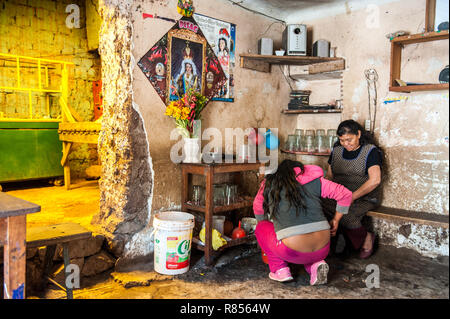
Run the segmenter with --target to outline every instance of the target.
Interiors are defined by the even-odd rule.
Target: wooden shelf
[[[256,240],[256,238],[254,234],[250,234],[242,238],[234,239],[229,240],[231,241],[227,241],[227,244],[221,247],[217,250],[216,251],[212,251],[212,253],[218,253],[228,248],[232,247],[251,242]],[[198,250],[205,251],[205,247],[204,245],[198,237],[199,236],[194,236],[192,241],[194,245],[194,247],[198,249]]]
[[[449,88],[449,83],[439,83],[435,84],[429,84],[417,85],[397,86],[390,86],[389,89],[390,91],[399,92],[403,92],[408,93],[418,91],[422,91],[443,90],[448,90]]]
[[[246,54],[240,54],[240,67],[268,73],[271,71],[271,65],[295,65],[310,66],[304,75],[335,71],[340,70],[344,70],[345,66],[345,60],[342,58],[320,57],[304,56],[284,56],[268,55]]]
[[[406,92],[406,93],[418,91],[445,90],[449,90],[449,83],[444,83],[428,84],[399,86],[396,79],[401,79],[401,69],[402,49],[404,45],[426,42],[449,39],[449,30],[444,31],[432,32],[402,36],[391,39],[390,80],[389,87],[389,91],[400,92]]]
[[[245,239],[233,240],[229,242],[218,251],[213,251],[212,244],[213,214],[218,213],[225,212],[253,206],[253,197],[244,196],[241,201],[228,205],[215,207],[213,200],[213,185],[215,174],[234,173],[234,183],[241,184],[241,173],[247,171],[258,170],[260,174],[258,178],[261,181],[264,176],[264,171],[265,167],[264,163],[256,162],[258,163],[181,163],[182,182],[181,193],[181,211],[196,211],[204,213],[205,217],[205,245],[201,247],[205,255],[205,264],[209,266],[213,261],[212,255],[227,248],[247,242],[255,238],[248,236]],[[205,206],[198,206],[188,202],[188,196],[190,185],[190,175],[200,175],[204,176],[206,180],[205,193]]]
[[[324,113],[341,113],[342,111],[342,109],[311,109],[293,110],[285,109],[281,111],[281,113],[286,114],[305,114]]]
[[[280,149],[281,152],[290,154],[301,155],[319,156],[330,156],[331,154],[331,152],[323,152],[325,153],[319,152],[312,152],[294,151],[290,151],[282,149]]]
[[[290,77],[296,80],[305,80],[309,81],[320,80],[334,80],[332,79],[338,80],[342,79],[342,74],[343,74],[342,70],[338,71],[325,72],[321,73],[311,73],[309,72],[305,73],[301,72],[297,73],[295,67],[291,69]],[[313,66],[309,66],[308,69],[311,67]]]
[[[235,210],[244,208],[248,207],[252,207],[253,203],[253,200],[245,199],[238,202],[229,205],[219,206],[215,206],[213,210],[214,213],[220,213]],[[186,202],[185,205],[186,209],[205,213],[207,211],[206,210],[205,206],[200,206],[191,204],[190,202]]]
[[[443,31],[436,31],[417,34],[408,35],[396,37],[391,40],[391,43],[404,44],[404,45],[408,44],[412,44],[416,43],[433,41],[440,40],[448,39],[449,37],[449,32],[450,31],[447,30]]]

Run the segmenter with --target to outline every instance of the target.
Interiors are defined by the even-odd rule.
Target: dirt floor
[[[286,283],[274,282],[268,278],[268,266],[262,262],[260,252],[256,244],[230,248],[216,259],[215,267],[205,267],[201,253],[193,250],[191,258],[191,269],[184,274],[176,276],[160,275],[153,271],[152,260],[145,261],[126,272],[118,273],[111,270],[95,277],[81,278],[81,288],[74,291],[74,298],[79,299],[316,299],[372,299],[449,298],[449,270],[448,257],[429,259],[407,249],[399,249],[389,246],[380,246],[374,255],[366,260],[360,260],[354,253],[345,257],[331,256],[327,258],[330,268],[327,285],[309,287],[309,277],[302,266],[292,265],[293,281]],[[90,221],[94,213],[98,211],[99,191],[97,181],[81,181],[75,183],[70,191],[66,191],[64,187],[53,186],[43,183],[28,185],[3,185],[5,192],[41,205],[42,209],[40,213],[28,215],[27,223],[28,227],[71,221],[76,222],[89,229],[93,229]],[[28,296],[28,298],[63,299],[66,294],[50,285],[38,296]],[[375,279],[379,270],[379,286]]]

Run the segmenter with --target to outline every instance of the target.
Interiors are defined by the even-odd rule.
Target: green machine
[[[63,168],[60,163],[62,156],[62,143],[59,139],[58,132],[58,128],[59,122],[55,121],[0,121],[0,183],[18,181],[59,177],[64,175]]]

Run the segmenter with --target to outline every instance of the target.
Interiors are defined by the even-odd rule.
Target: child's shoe
[[[289,267],[285,267],[278,270],[274,273],[270,272],[269,274],[269,278],[276,281],[283,282],[291,280],[293,280],[293,278],[290,272],[290,271]]]
[[[329,269],[329,267],[327,263],[323,260],[313,264],[311,267],[310,284],[311,285],[315,285],[326,284],[327,282],[327,277]]]

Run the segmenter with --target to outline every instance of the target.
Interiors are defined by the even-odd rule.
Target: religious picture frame
[[[177,99],[185,93],[187,86],[204,95],[205,93],[205,84],[206,74],[205,70],[206,56],[206,39],[198,34],[185,29],[176,29],[168,32],[168,50],[169,54],[167,71],[166,86],[170,88],[166,103]]]
[[[234,102],[234,70],[236,63],[236,26],[235,24],[200,14],[194,13],[193,17],[200,27],[209,44],[212,48],[219,61],[227,79],[222,87],[212,99],[213,101]]]
[[[211,47],[194,18],[182,17],[158,42],[154,44],[148,52],[139,60],[138,65],[146,77],[152,85],[163,102],[166,106],[172,101],[177,100],[182,96],[187,87],[192,88],[202,94],[210,101],[223,87],[227,80],[227,77],[214,51]]]

